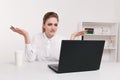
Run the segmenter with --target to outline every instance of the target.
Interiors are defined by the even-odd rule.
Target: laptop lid
[[[59,69],[58,67],[59,72],[68,72],[83,71],[94,70],[99,69],[101,61],[103,51],[104,47],[104,45],[105,41],[103,40],[86,40],[82,41],[78,40],[63,40],[62,42],[60,56],[59,65]]]
[[[62,40],[61,49],[59,63],[58,68],[58,72],[61,73],[69,72],[84,71],[96,70],[100,68],[100,65],[103,51],[104,47],[104,45],[105,41],[103,40],[86,40],[82,41],[78,40]]]

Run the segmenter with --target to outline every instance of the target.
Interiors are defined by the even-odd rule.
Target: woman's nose
[[[56,26],[52,25],[52,29],[56,28],[54,27]]]

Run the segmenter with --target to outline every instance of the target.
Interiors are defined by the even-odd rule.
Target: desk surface
[[[58,74],[54,72],[50,69],[49,69],[47,65],[49,64],[48,62],[44,63],[42,62],[35,62],[31,63],[26,63],[23,65],[19,67],[18,67],[11,63],[8,63],[0,64],[0,80],[120,80],[120,63],[102,63],[100,69],[100,70],[93,71],[77,72],[68,73]]]

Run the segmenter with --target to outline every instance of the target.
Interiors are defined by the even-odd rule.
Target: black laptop
[[[48,67],[58,73],[76,72],[81,71],[85,71],[98,70],[100,67],[101,60],[104,47],[104,45],[105,41],[103,40],[62,40],[61,47],[59,62],[59,64],[49,64]]]

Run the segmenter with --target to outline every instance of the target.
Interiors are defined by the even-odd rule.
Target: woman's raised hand
[[[10,28],[12,31],[24,36],[25,42],[27,44],[31,43],[30,42],[29,36],[28,32],[23,29],[22,29],[15,27],[11,26]]]
[[[82,31],[73,33],[70,38],[72,40],[73,40],[77,37],[82,35],[83,36],[87,31],[88,30],[84,30]]]
[[[10,29],[14,32],[18,33],[24,36],[25,36],[29,33],[23,29],[22,29],[15,27],[11,26]]]

